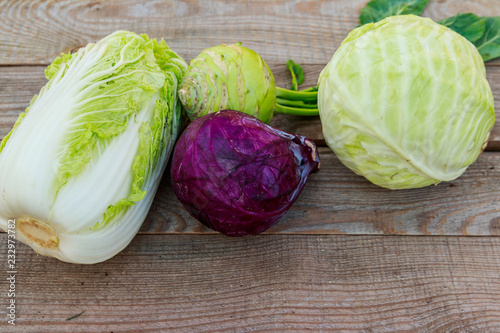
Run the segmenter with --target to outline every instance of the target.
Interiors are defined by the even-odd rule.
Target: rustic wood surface
[[[25,246],[18,246],[18,272],[17,278],[18,326],[8,332],[119,332],[124,331],[157,332],[161,330],[179,332],[286,332],[297,331],[329,332],[334,331],[371,332],[498,332],[500,327],[500,238],[309,235],[270,235],[233,239],[224,236],[178,235],[138,235],[126,250],[107,262],[88,266],[77,266],[38,256]],[[0,252],[6,253],[4,233],[0,238]],[[1,291],[8,289],[6,280],[2,278],[0,284]],[[70,321],[66,319],[83,311],[82,315]]]
[[[240,0],[183,0],[148,0],[115,0],[109,1],[87,0],[83,1],[29,0],[5,0],[0,2],[0,36],[4,36],[0,45],[0,64],[48,64],[55,56],[99,39],[116,30],[122,29],[149,34],[154,37],[165,38],[170,46],[186,59],[191,59],[204,48],[224,43],[241,42],[261,54],[266,61],[272,63],[284,63],[291,58],[300,63],[317,64],[326,64],[347,34],[359,24],[358,16],[368,0],[331,0],[327,1],[267,0],[250,1]],[[486,16],[497,15],[500,7],[500,0],[471,0],[467,1],[445,0],[431,0],[423,16],[438,20],[463,12],[470,12]]]
[[[37,94],[46,82],[44,75],[45,66],[0,66],[0,140],[8,133],[16,121],[18,114],[24,111],[32,97]],[[271,126],[293,133],[305,135],[321,146],[326,144],[323,136],[319,117],[305,117],[277,114],[271,122]],[[494,96],[496,117],[500,120],[500,66],[487,66],[487,76]],[[288,88],[292,79],[285,64],[270,64],[271,69],[275,76],[277,85]],[[308,87],[316,85],[321,70],[325,67],[326,63],[321,65],[302,65],[307,77],[301,87]],[[487,150],[500,151],[500,122],[497,122],[492,130]]]
[[[0,332],[198,332],[301,331],[330,332],[500,332],[500,237],[500,197],[500,123],[493,130],[487,151],[457,180],[418,190],[392,191],[379,188],[345,168],[325,145],[319,119],[278,115],[271,122],[275,127],[308,136],[320,145],[322,170],[311,177],[299,199],[283,220],[261,236],[233,239],[216,234],[190,217],[171,192],[168,173],[164,178],[151,210],[139,234],[123,252],[106,262],[89,266],[73,265],[37,255],[24,244],[16,244],[17,267],[16,286],[17,326],[7,325],[7,236],[0,232],[0,261],[4,262],[0,278]],[[320,72],[348,33],[358,25],[357,17],[368,0],[259,0],[255,1],[207,0],[113,0],[109,1],[43,0],[0,0],[0,140],[7,134],[19,114],[44,84],[44,67],[62,52],[68,52],[119,29],[148,33],[153,37],[162,38],[186,60],[193,58],[204,48],[223,43],[241,42],[260,53],[269,64],[280,86],[288,86],[290,78],[284,63],[291,58],[303,65],[306,75],[304,86],[314,85]],[[423,15],[438,20],[464,11],[482,15],[500,15],[500,0],[431,0]],[[495,97],[497,119],[500,119],[500,60],[486,63],[488,79]],[[80,317],[66,320],[84,311]]]
[[[463,176],[454,181],[426,188],[400,191],[393,191],[379,188],[360,176],[356,175],[345,168],[328,148],[324,147],[319,149],[322,168],[320,172],[311,176],[299,198],[284,218],[265,233],[294,234],[340,234],[402,234],[425,235],[500,235],[500,154],[488,152],[481,155],[478,161],[469,168]],[[140,232],[147,233],[215,233],[198,222],[184,209],[172,192],[167,174],[163,180],[147,219]]]

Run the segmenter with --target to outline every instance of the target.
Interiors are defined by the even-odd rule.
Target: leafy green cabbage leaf
[[[471,42],[475,42],[484,35],[486,26],[486,19],[471,13],[461,13],[449,18],[437,22],[448,27],[456,32],[460,34]]]
[[[474,43],[482,57],[484,61],[488,61],[500,57],[500,16],[494,17],[485,17],[486,23],[485,32],[483,36],[479,39],[474,42]]]
[[[387,17],[395,15],[404,15],[411,14],[420,16],[430,0],[372,0],[362,9],[360,17],[359,17],[361,25],[368,23],[377,22]]]

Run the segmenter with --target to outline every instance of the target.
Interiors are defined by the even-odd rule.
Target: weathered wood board
[[[51,258],[38,256],[24,245],[18,245],[18,273],[16,279],[17,327],[6,327],[5,322],[0,322],[0,331],[5,332],[233,332],[289,332],[294,331],[333,332],[498,332],[500,327],[500,238],[446,237],[271,235],[233,239],[219,235],[138,235],[126,250],[107,262],[86,266],[63,263]],[[2,276],[0,283],[0,304],[6,304],[7,280]],[[6,253],[6,234],[0,234],[0,253]],[[66,319],[86,311],[74,320]],[[2,305],[0,314],[6,311]]]
[[[272,63],[284,63],[291,58],[302,64],[326,64],[347,34],[359,24],[358,16],[368,0],[332,0],[312,1],[272,0],[250,1],[240,0],[210,1],[152,0],[145,2],[141,0],[85,1],[36,0],[32,1],[0,1],[0,64],[48,64],[55,56],[99,39],[116,30],[124,29],[142,33],[147,33],[153,37],[165,38],[169,45],[186,59],[191,59],[205,48],[224,43],[241,42],[261,54],[266,61]],[[470,12],[485,16],[498,15],[500,6],[500,0],[457,1],[453,0],[432,0],[423,15],[438,20],[463,12]]]
[[[44,75],[45,66],[0,66],[0,140],[8,133],[14,124],[18,115],[28,106],[31,99],[43,86],[46,82]],[[304,117],[278,114],[272,119],[271,126],[293,133],[305,135],[320,145],[325,145],[325,141],[323,136],[319,117]],[[500,66],[489,66],[487,68],[487,77],[491,86],[496,106],[495,110],[497,119],[500,119]],[[283,87],[288,88],[292,79],[285,64],[269,64],[275,76],[277,85]],[[316,86],[319,74],[326,64],[319,65],[303,65],[306,75],[306,79],[302,87]],[[496,122],[491,134],[487,150],[500,151],[500,122]]]
[[[343,166],[327,147],[319,149],[323,168],[318,174],[312,176],[300,198],[283,220],[268,232],[273,233],[311,233],[392,234],[479,235],[500,235],[500,154],[486,152],[461,178],[456,181],[422,189],[406,191],[391,191],[376,187]],[[18,115],[28,104],[33,95],[44,85],[43,66],[10,66],[0,68],[0,127],[3,136],[9,131]],[[144,232],[187,233],[211,233],[184,210],[172,192],[166,175],[142,230]],[[323,139],[319,119],[303,119],[299,117],[280,115],[273,121],[273,125],[282,129],[307,135],[321,144]],[[496,98],[500,100],[500,66],[489,66],[488,76],[494,88]],[[273,66],[279,84],[285,86],[289,80],[286,66]],[[306,84],[314,84],[312,77],[317,77],[322,67],[317,65],[306,66],[308,77]],[[500,138],[500,132],[494,132],[493,138]]]
[[[375,186],[362,177],[356,175],[341,164],[327,147],[320,149],[322,171],[311,176],[299,198],[284,218],[266,233],[291,234],[336,234],[340,233],[355,234],[394,234],[433,235],[500,235],[500,154],[486,152],[468,169],[464,175],[455,181],[421,189],[393,191]],[[214,233],[191,217],[178,201],[171,189],[168,176],[164,176],[151,210],[141,230],[144,233]]]
[[[500,123],[493,130],[487,151],[457,180],[418,190],[392,191],[376,187],[343,166],[325,145],[319,119],[277,115],[271,125],[308,136],[321,145],[322,170],[311,177],[299,199],[282,221],[261,236],[232,239],[216,234],[191,218],[172,193],[166,172],[151,210],[139,234],[124,251],[106,262],[94,265],[73,265],[37,255],[24,244],[16,244],[16,327],[7,325],[6,308],[8,302],[7,235],[0,232],[0,261],[4,268],[0,274],[0,332],[270,332],[310,331],[317,332],[500,332],[500,237],[452,237],[448,235],[500,236]],[[217,44],[239,42],[259,52],[270,65],[279,86],[288,87],[290,78],[284,63],[290,58],[303,65],[306,75],[304,87],[315,85],[319,74],[347,34],[358,25],[359,12],[368,0],[260,0],[256,1],[206,0],[96,0],[0,0],[0,140],[7,134],[19,114],[45,83],[44,68],[58,55],[99,39],[120,28],[166,39],[169,45],[188,61],[203,49]],[[487,16],[500,15],[500,0],[431,0],[423,15],[437,20],[465,11]],[[500,60],[487,62],[487,75],[495,97],[497,119],[500,119]]]
[[[500,235],[500,230],[500,154],[487,152],[460,178],[456,181],[422,189],[406,191],[391,191],[376,187],[343,166],[327,147],[321,149],[322,170],[311,178],[299,200],[282,221],[267,232],[274,233],[304,233],[395,234],[472,235]],[[18,115],[45,83],[43,66],[8,66],[0,68],[0,135],[5,136],[13,125]],[[212,233],[188,215],[174,196],[166,178],[163,182],[147,219],[142,228],[142,232],[188,233]],[[319,117],[302,117],[279,115],[272,122],[273,126],[292,132],[303,134],[324,145]],[[500,100],[500,66],[488,66],[488,78],[491,82],[496,100]],[[286,86],[289,82],[289,75],[285,65],[272,65],[279,85]],[[308,75],[305,85],[313,85],[323,66],[317,65],[308,65],[304,67]],[[492,135],[489,149],[494,150],[500,147],[500,126],[496,125]],[[497,114],[500,119],[500,108],[497,107]]]

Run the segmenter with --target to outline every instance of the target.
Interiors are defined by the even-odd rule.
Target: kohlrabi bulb
[[[350,33],[321,74],[319,80],[318,105],[325,139],[342,163],[358,174],[362,175],[375,184],[392,189],[416,188],[456,179],[474,162],[485,147],[495,120],[492,92],[486,79],[484,62],[474,45],[455,32],[426,18],[410,15],[389,17],[379,22],[363,25]]]
[[[191,61],[189,68],[182,81],[178,94],[183,107],[191,120],[204,115],[226,109],[237,110],[254,116],[264,122],[268,123],[273,115],[276,99],[276,91],[274,77],[266,62],[255,52],[238,44],[220,45],[203,50],[198,56]]]

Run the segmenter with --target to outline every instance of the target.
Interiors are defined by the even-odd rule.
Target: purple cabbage
[[[273,128],[250,115],[236,111],[224,110],[195,119],[181,136],[174,150],[171,168],[171,181],[175,194],[191,215],[210,228],[230,236],[241,236],[261,233],[276,223],[287,211],[298,197],[310,174],[319,171],[319,156],[315,144],[303,136],[293,135]]]

